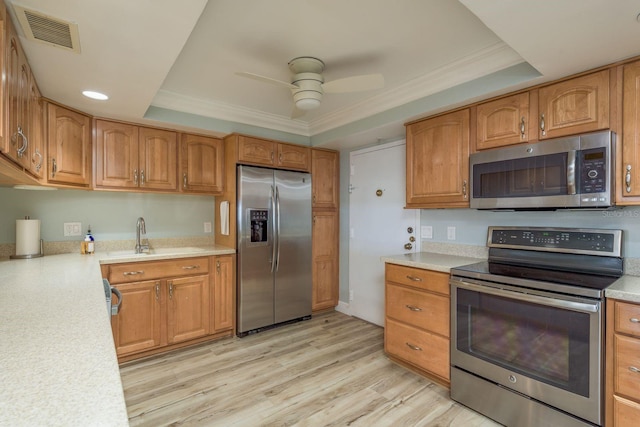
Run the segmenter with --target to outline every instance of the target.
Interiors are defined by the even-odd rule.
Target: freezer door
[[[312,223],[311,200],[311,175],[306,173],[276,170],[275,175],[277,223],[279,231],[276,252],[275,311],[275,324],[311,315],[312,295],[312,266],[311,237]]]
[[[241,333],[274,324],[274,274],[275,266],[272,262],[275,246],[275,234],[274,199],[273,171],[267,169],[239,166],[237,185],[238,263],[237,290],[238,303],[237,322],[237,333]]]

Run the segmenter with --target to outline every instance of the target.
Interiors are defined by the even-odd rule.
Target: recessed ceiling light
[[[110,98],[106,95],[102,93],[94,91],[93,91],[86,90],[82,92],[83,95],[89,98],[99,100],[106,100]]]

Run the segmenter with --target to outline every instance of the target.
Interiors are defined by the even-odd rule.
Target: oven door
[[[485,379],[597,424],[601,424],[602,380],[602,301],[527,290],[526,294],[516,287],[498,285],[470,279],[460,280],[454,277],[451,281],[451,365],[472,373]]]

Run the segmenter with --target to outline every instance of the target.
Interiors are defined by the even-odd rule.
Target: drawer
[[[450,334],[449,328],[450,316],[450,302],[448,297],[423,291],[415,290],[392,284],[386,284],[386,315],[402,322],[439,334],[448,338]]]
[[[386,263],[385,268],[385,280],[409,286],[432,291],[446,295],[450,295],[449,278],[449,274],[440,272]]]
[[[614,305],[615,307],[615,331],[618,332],[633,335],[640,337],[640,305],[625,302],[615,301]]]
[[[640,418],[640,404],[614,395],[614,406],[613,411],[614,427],[636,427]]]
[[[640,372],[635,372],[630,369],[636,369],[640,370],[640,339],[631,338],[622,335],[614,334],[614,352],[615,356],[614,367],[614,389],[615,393],[624,395],[633,399],[640,401]]]
[[[111,284],[123,283],[183,276],[207,274],[209,270],[209,257],[192,257],[190,258],[184,258],[168,260],[118,264],[109,265],[108,279]]]
[[[438,335],[434,334],[403,324],[392,319],[387,318],[385,324],[385,351],[389,354],[395,356],[416,366],[422,369],[449,381],[449,372],[450,368],[449,363],[449,340]]]

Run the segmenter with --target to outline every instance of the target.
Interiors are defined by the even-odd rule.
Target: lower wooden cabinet
[[[386,263],[385,268],[385,320],[384,343],[385,351],[391,359],[420,373],[444,385],[449,386],[450,355],[450,318],[449,275],[445,273]]]
[[[608,299],[607,303],[606,350],[607,369],[606,374],[606,407],[605,412],[606,426],[623,427],[637,426],[640,418],[640,304]]]
[[[338,249],[339,215],[336,210],[330,210],[326,211],[313,211],[312,238],[312,311],[317,311],[334,308],[338,304],[339,292],[339,265]]]
[[[234,327],[234,255],[186,258],[171,260],[102,265],[102,273],[123,296],[119,314],[112,316],[112,328],[117,355],[121,361],[129,360],[219,336],[232,335]]]

